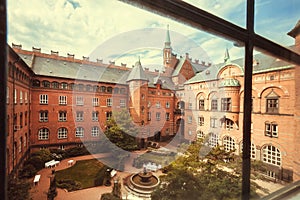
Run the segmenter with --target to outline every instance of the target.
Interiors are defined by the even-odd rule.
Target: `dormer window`
[[[266,97],[266,112],[269,113],[278,113],[279,111],[279,100],[280,96],[278,95],[272,90]]]

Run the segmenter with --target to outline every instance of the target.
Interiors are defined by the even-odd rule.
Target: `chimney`
[[[99,58],[96,59],[97,63],[103,63],[103,59],[97,59]]]
[[[59,56],[58,55],[60,54],[58,53],[60,52],[51,50],[51,55]]]
[[[40,53],[41,52],[41,48],[32,47],[32,51],[35,52],[39,52]]]
[[[74,54],[67,53],[67,57],[73,59],[74,59]]]
[[[198,64],[199,64],[199,59],[195,59],[195,63]]]
[[[122,68],[123,67],[126,67],[128,65],[125,63],[121,63]]]
[[[85,61],[89,61],[89,57],[87,57],[83,56],[83,60]]]
[[[22,49],[22,45],[20,43],[19,45],[12,43],[12,48],[17,49]]]

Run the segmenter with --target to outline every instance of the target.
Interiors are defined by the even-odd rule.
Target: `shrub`
[[[66,152],[66,156],[69,157],[74,157],[79,156],[86,155],[90,154],[88,150],[84,147],[75,147],[73,148],[67,149]]]
[[[108,167],[104,166],[104,167],[100,169],[96,176],[95,180],[94,181],[94,185],[96,186],[100,186],[104,184],[104,180],[105,181],[110,178],[110,174],[107,174],[107,169],[109,169]]]
[[[29,195],[30,183],[23,181],[15,179],[10,178],[8,181],[8,188],[7,186],[8,192],[8,199],[11,200],[18,200],[22,199],[23,200],[27,200],[29,199]]]
[[[31,164],[26,164],[28,165],[24,165],[22,169],[20,170],[19,174],[19,178],[30,178],[34,176],[35,176],[36,172],[37,174],[37,169]]]
[[[79,182],[69,179],[65,179],[63,180],[59,180],[56,182],[57,187],[64,189],[66,189],[68,191],[73,191],[81,189],[81,184]]]

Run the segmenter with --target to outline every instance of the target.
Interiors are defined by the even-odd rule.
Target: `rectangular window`
[[[274,137],[278,137],[278,125],[274,123],[265,123],[265,136]]]
[[[125,99],[120,99],[120,108],[125,108],[126,107],[126,103]]]
[[[156,104],[156,108],[160,108],[161,106],[160,102],[157,102]]]
[[[82,127],[78,127],[77,129],[76,127],[75,137],[84,137],[84,129]]]
[[[112,116],[112,112],[110,111],[108,112],[106,112],[106,120],[110,120]]]
[[[215,99],[214,98],[211,102],[211,110],[213,111],[217,111],[218,109],[218,101]]]
[[[84,118],[83,115],[84,114],[83,111],[77,111],[76,114],[76,121],[83,121]]]
[[[80,106],[84,105],[84,100],[83,96],[76,96],[76,105],[80,105]]]
[[[17,104],[17,90],[15,88],[14,93],[14,104]]]
[[[212,128],[216,128],[217,126],[216,122],[217,124],[217,118],[210,118],[210,127]]]
[[[48,95],[46,94],[41,94],[40,97],[40,104],[48,104]]]
[[[204,126],[204,118],[205,117],[201,116],[199,117],[198,118],[198,125],[200,126]]]
[[[95,106],[99,106],[99,98],[95,97],[93,97],[92,100],[92,105]]]
[[[189,124],[192,123],[192,116],[188,116],[188,122]]]
[[[266,112],[269,113],[278,113],[279,108],[278,110],[279,99],[267,99],[267,108]]]
[[[48,122],[48,111],[40,111],[39,116],[39,121],[42,122]]]
[[[59,111],[58,121],[64,122],[67,121],[67,112],[65,111]]]
[[[225,126],[227,130],[232,130],[233,128],[234,122],[232,120],[226,119],[225,122]]]
[[[156,112],[156,120],[159,121],[160,121],[161,117],[160,115],[162,114],[160,112]]]
[[[193,108],[193,104],[191,103],[189,103],[189,109],[192,109]]]
[[[8,86],[7,88],[6,101],[7,104],[9,104],[10,98],[9,99],[10,95],[10,91]]]
[[[200,99],[199,102],[199,110],[204,110],[205,109],[204,104],[205,106],[204,101],[204,99]]]
[[[59,96],[59,105],[67,105],[67,96]]]
[[[23,93],[24,92],[20,91],[20,98],[19,96],[20,100],[20,104],[24,103],[23,102]]]
[[[168,102],[166,102],[166,108],[170,108],[170,103]]]
[[[58,139],[63,139],[67,138],[67,129],[65,128],[59,128],[58,133]]]
[[[222,98],[221,101],[221,110],[224,111],[231,111],[231,98]]]
[[[170,113],[166,113],[166,120],[169,121],[170,119]]]
[[[151,112],[148,112],[147,118],[149,122],[150,120],[151,122]]]
[[[24,99],[26,105],[28,102],[28,94],[29,93],[25,92],[25,96]]]
[[[106,103],[107,107],[111,107],[112,105],[112,99],[111,98],[107,98],[106,101]]]
[[[92,121],[98,121],[98,117],[99,113],[98,111],[93,111],[92,114]]]

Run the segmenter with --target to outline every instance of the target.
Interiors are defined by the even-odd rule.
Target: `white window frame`
[[[23,91],[20,90],[20,94],[19,99],[21,105],[23,102]]]
[[[49,129],[45,128],[41,128],[40,130],[39,128],[38,136],[38,140],[48,140],[49,138]]]
[[[107,97],[106,102],[107,107],[111,107],[113,105],[112,98],[108,98]]]
[[[281,166],[282,161],[281,158],[281,153],[279,149],[274,146],[270,145],[267,145],[263,147],[263,150],[262,161],[266,163],[278,166]]]
[[[59,105],[67,105],[67,96],[59,96]]]
[[[40,104],[48,104],[48,95],[46,94],[40,94]]]
[[[192,116],[188,116],[188,123],[191,124],[192,122]]]
[[[126,106],[126,100],[124,99],[120,99],[120,108],[125,108]]]
[[[48,115],[48,111],[40,111],[39,114],[39,122],[48,122],[49,118]]]
[[[15,89],[14,92],[14,104],[17,104],[17,89]]]
[[[236,145],[235,141],[232,137],[228,136],[225,136],[223,139],[224,150],[227,151],[235,150],[236,149],[235,145]]]
[[[66,128],[62,127],[58,129],[58,139],[66,139],[67,137],[68,130]]]
[[[82,111],[76,111],[76,121],[84,121],[84,112]]]
[[[204,126],[204,117],[203,116],[199,116],[198,119],[198,125],[200,126]]]
[[[93,97],[92,100],[92,106],[99,106],[99,98],[97,97]]]
[[[166,102],[166,108],[170,108],[170,102]]]
[[[162,114],[160,112],[156,112],[156,120],[159,121],[160,121],[161,117],[160,115]]]
[[[84,104],[84,100],[83,96],[76,96],[76,105],[79,106],[83,106]]]
[[[28,93],[26,91],[25,94],[24,101],[26,105],[28,102]]]
[[[66,122],[67,120],[67,112],[65,111],[59,111],[58,116],[58,121],[62,122]]]
[[[97,111],[93,111],[92,114],[92,121],[99,121],[99,112]]]
[[[94,137],[98,137],[100,134],[100,130],[98,126],[93,126],[91,132],[91,136]]]
[[[6,101],[6,103],[9,104],[10,102],[10,89],[7,85]]]
[[[161,108],[161,105],[159,101],[157,102],[156,103],[156,108]]]
[[[77,127],[75,131],[75,137],[80,137],[80,138],[84,137],[84,128],[82,127]]]

